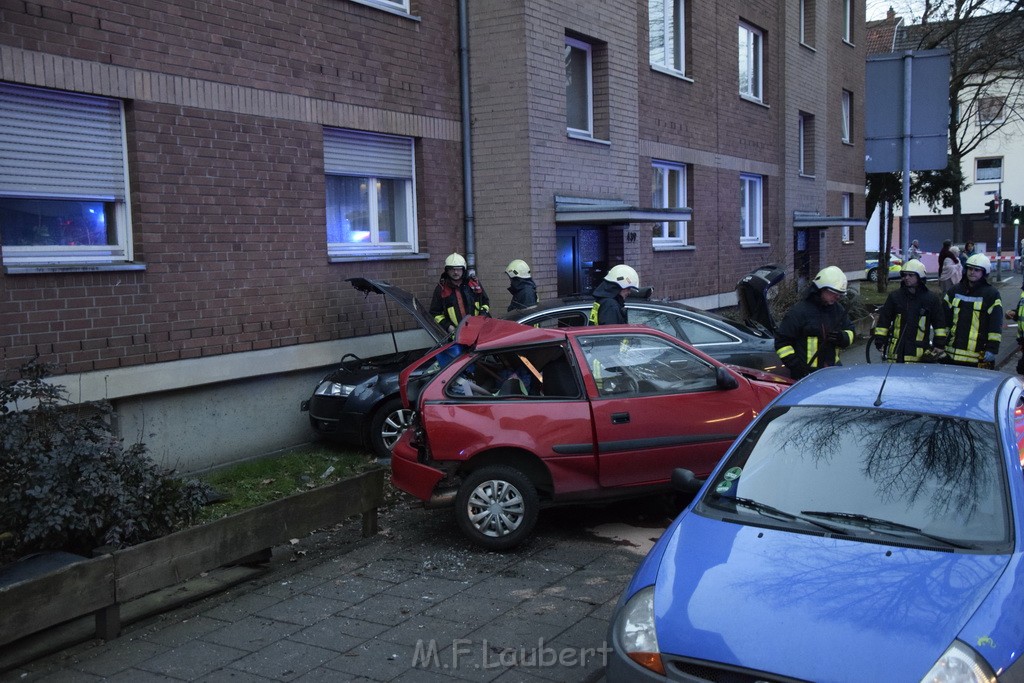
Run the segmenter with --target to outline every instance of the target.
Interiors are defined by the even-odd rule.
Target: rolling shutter
[[[0,83],[0,194],[8,196],[123,200],[125,196],[126,172],[121,102],[116,100]]]
[[[413,139],[336,129],[324,129],[324,157],[326,174],[335,175],[399,178],[409,179],[413,178]]]

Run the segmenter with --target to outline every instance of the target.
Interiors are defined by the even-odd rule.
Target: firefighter
[[[435,288],[429,310],[435,321],[450,333],[456,328],[461,320],[468,315],[489,315],[489,299],[473,272],[466,273],[467,265],[465,258],[461,254],[453,253],[445,259],[445,267],[438,284]]]
[[[901,271],[901,287],[889,294],[880,311],[877,325],[874,331],[874,345],[890,360],[898,363],[909,362],[919,362],[928,358],[924,354],[934,348],[942,349],[946,343],[946,318],[941,299],[926,288],[926,271],[923,263],[913,258],[904,264]]]
[[[636,271],[628,265],[620,264],[611,268],[605,276],[603,280],[594,290],[592,294],[595,299],[589,318],[591,325],[620,324],[628,324],[628,317],[624,302],[630,291],[639,289],[639,277]]]
[[[998,290],[986,280],[991,268],[990,258],[983,254],[975,254],[968,258],[964,278],[944,296],[944,303],[948,332],[945,351],[949,362],[957,365],[974,366],[994,364],[1000,345],[1003,315],[1002,306]]]
[[[835,266],[829,266],[822,269],[813,280],[805,298],[797,303],[788,311],[779,327],[775,337],[775,349],[783,363],[788,367],[793,378],[799,379],[822,367],[840,365],[840,350],[849,346],[854,341],[854,331],[847,310],[839,301],[847,293],[847,278],[841,269]]]
[[[1018,374],[1024,375],[1024,285],[1022,285],[1022,290],[1018,301],[1016,310],[1011,310],[1006,312],[1006,318],[1016,322],[1017,330],[1017,342],[1021,355],[1017,362],[1016,369]]]
[[[508,307],[508,311],[525,309],[536,305],[538,301],[536,286],[532,278],[529,265],[521,259],[515,259],[508,264],[505,271],[509,278],[509,285],[508,290],[512,295],[512,299]]]

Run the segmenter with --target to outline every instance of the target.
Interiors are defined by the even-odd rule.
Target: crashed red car
[[[724,365],[673,337],[645,326],[612,326],[546,329],[476,316],[464,320],[453,341],[404,369],[400,381],[404,405],[416,411],[413,424],[392,448],[392,476],[395,486],[435,507],[454,505],[459,526],[476,544],[498,551],[516,546],[531,533],[541,507],[565,503],[601,501],[666,491],[673,468],[685,467],[699,476],[707,476],[736,436],[771,401],[793,382],[789,379],[756,370]]]

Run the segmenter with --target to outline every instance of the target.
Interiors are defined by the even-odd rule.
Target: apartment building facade
[[[530,262],[543,299],[588,290],[611,264],[629,262],[659,296],[715,307],[735,302],[734,286],[746,272],[770,262],[809,275],[832,263],[855,275],[863,266],[863,144],[858,112],[863,99],[862,3],[692,2],[688,0],[461,2],[457,0],[318,0],[301,4],[274,1],[56,2],[7,2],[0,9],[0,299],[3,366],[8,373],[33,356],[52,364],[74,400],[111,399],[122,437],[147,443],[155,459],[191,471],[293,445],[311,438],[299,406],[323,371],[345,353],[372,355],[391,339],[382,303],[357,296],[345,279],[359,276],[385,279],[427,299],[449,252],[470,256],[497,310],[504,308],[505,264],[514,257]]]

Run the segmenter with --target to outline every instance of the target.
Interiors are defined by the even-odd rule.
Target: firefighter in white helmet
[[[1003,310],[998,289],[987,281],[987,275],[991,269],[991,262],[985,254],[978,253],[968,257],[963,279],[944,295],[944,302],[948,331],[947,343],[945,350],[950,363],[967,366],[990,365],[994,363],[999,349],[1002,333]]]
[[[908,362],[919,362],[926,359],[925,352],[933,348],[941,349],[945,346],[947,333],[945,316],[940,298],[926,288],[926,271],[922,262],[916,259],[910,259],[901,268],[901,287],[889,294],[880,311],[877,325],[873,333],[875,346],[891,361],[899,363]]]
[[[445,259],[445,266],[439,282],[434,291],[429,311],[439,325],[450,332],[454,331],[462,319],[468,315],[489,315],[489,299],[473,272],[467,273],[467,262],[460,253],[452,253]]]
[[[590,323],[594,325],[617,324],[628,324],[628,317],[624,301],[631,291],[639,290],[639,277],[635,269],[627,265],[621,264],[613,267],[608,271],[603,280],[592,292],[595,301],[590,314]]]
[[[537,304],[538,300],[536,285],[532,279],[529,265],[524,260],[516,259],[509,263],[505,270],[509,278],[508,292],[513,296],[507,310],[509,311],[526,309]]]
[[[854,331],[847,310],[840,302],[847,292],[847,278],[841,269],[835,266],[829,266],[822,269],[813,280],[804,299],[796,303],[785,316],[775,336],[775,349],[781,360],[786,365],[794,379],[799,379],[820,368],[840,364],[840,350],[847,347],[854,341]]]

